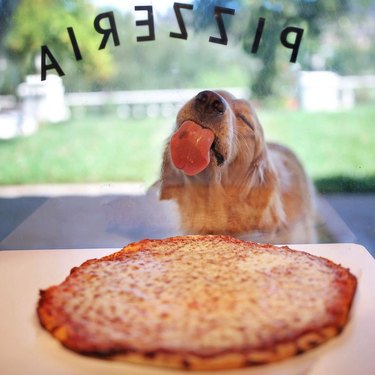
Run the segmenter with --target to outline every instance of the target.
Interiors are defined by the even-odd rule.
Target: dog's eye
[[[254,127],[250,120],[246,118],[243,114],[239,114],[238,117],[241,120],[248,126],[250,127],[252,131],[254,131]]]

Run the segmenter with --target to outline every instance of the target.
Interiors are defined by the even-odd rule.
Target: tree
[[[40,53],[41,45],[47,45],[62,65],[71,66],[73,61],[76,65],[80,63],[75,62],[70,39],[66,27],[73,27],[81,52],[83,60],[79,67],[80,75],[79,80],[100,81],[107,79],[114,73],[114,67],[111,55],[106,50],[98,51],[99,44],[102,36],[95,32],[93,25],[96,10],[85,0],[69,0],[61,1],[39,0],[21,0],[14,14],[10,28],[5,40],[5,46],[7,54],[12,63],[16,64],[19,72],[18,81],[22,80],[24,75],[35,73],[35,60]]]
[[[194,0],[194,7],[195,11],[194,24],[196,30],[202,30],[207,28],[211,26],[217,26],[213,23],[215,22],[213,17],[214,11],[215,6],[219,6],[223,7],[232,8],[232,6],[237,4],[239,2],[236,0],[223,0],[219,1],[215,0]],[[229,25],[232,22],[231,17],[227,17],[226,21]]]
[[[298,59],[302,67],[306,69],[313,69],[313,56],[318,48],[319,41],[323,32],[334,24],[342,17],[354,12],[357,14],[367,8],[371,5],[371,0],[343,0],[339,1],[335,0],[303,0],[281,1],[260,0],[250,1],[242,0],[242,6],[246,6],[251,7],[251,16],[249,22],[249,32],[246,32],[243,44],[244,49],[247,53],[251,53],[251,46],[253,42],[253,30],[259,17],[264,17],[266,21],[262,40],[266,41],[259,49],[256,56],[261,61],[261,68],[252,84],[252,91],[254,95],[260,98],[264,98],[271,95],[274,91],[273,84],[278,73],[276,57],[279,50],[282,47],[279,40],[280,31],[284,28],[289,25],[300,27],[304,29],[304,39],[308,38],[309,42],[309,46],[303,46],[302,51],[303,57]]]
[[[18,4],[18,0],[0,0],[0,48],[2,47],[2,43],[5,33],[8,28],[10,23],[11,17],[14,11]]]

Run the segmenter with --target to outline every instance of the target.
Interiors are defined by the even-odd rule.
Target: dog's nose
[[[195,98],[195,104],[198,111],[205,114],[223,114],[227,107],[225,100],[219,95],[212,91],[206,90],[199,93]]]

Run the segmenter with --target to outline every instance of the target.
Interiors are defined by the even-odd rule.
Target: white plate
[[[73,266],[79,265],[87,259],[96,258],[116,251],[116,249],[76,249],[72,250],[36,250],[0,251],[0,375],[7,375],[65,375],[134,374],[139,375],[186,374],[186,371],[176,371],[109,361],[78,355],[64,348],[40,326],[35,312],[40,290],[63,281]],[[279,375],[307,374],[312,375],[366,375],[375,374],[375,353],[373,348],[375,339],[375,261],[363,246],[351,244],[330,244],[326,245],[293,245],[292,248],[307,251],[315,255],[323,256],[350,269],[358,278],[358,287],[349,324],[341,335],[320,347],[302,355],[276,364],[238,370],[220,372],[220,374]]]

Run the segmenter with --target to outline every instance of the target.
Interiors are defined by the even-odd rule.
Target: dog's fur
[[[187,234],[227,234],[255,241],[277,243],[315,243],[313,196],[312,187],[300,163],[291,151],[280,145],[265,142],[262,128],[252,106],[248,101],[237,99],[226,91],[205,91],[205,105],[199,104],[198,95],[185,104],[179,112],[176,121],[176,130],[185,120],[191,120],[214,132],[215,140],[210,151],[210,163],[206,169],[195,176],[187,176],[173,165],[170,154],[169,142],[165,149],[161,176],[160,199],[172,199],[176,201],[179,209],[181,229]]]

